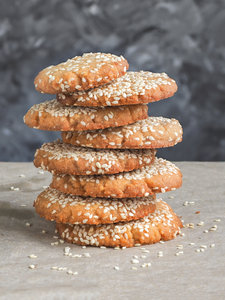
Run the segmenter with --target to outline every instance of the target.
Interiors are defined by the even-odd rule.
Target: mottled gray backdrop
[[[27,128],[23,123],[22,118],[30,106],[46,99],[51,99],[52,95],[42,95],[35,91],[33,84],[34,77],[41,69],[49,65],[58,63],[68,58],[90,51],[110,52],[117,54],[123,54],[129,61],[131,70],[149,70],[157,72],[165,71],[178,82],[179,90],[174,98],[149,105],[151,115],[162,115],[179,119],[184,129],[184,142],[175,147],[160,151],[160,155],[172,160],[225,160],[225,0],[179,0],[175,1],[143,0],[118,0],[114,1],[98,0],[63,1],[59,0],[0,0],[0,160],[7,161],[31,161],[36,148],[46,141],[52,140],[59,134]]]

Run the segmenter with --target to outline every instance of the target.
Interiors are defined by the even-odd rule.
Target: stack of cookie
[[[25,123],[30,127],[45,130],[62,131],[62,140],[44,144],[41,148],[36,151],[34,165],[50,172],[54,175],[50,186],[39,195],[34,204],[37,213],[48,220],[56,221],[56,227],[61,237],[68,242],[84,245],[115,247],[131,247],[138,244],[149,244],[174,238],[182,226],[181,221],[167,204],[160,199],[156,199],[155,194],[177,189],[182,183],[182,175],[179,169],[172,163],[163,159],[155,157],[157,148],[173,146],[182,140],[182,128],[177,120],[160,117],[148,117],[148,103],[171,97],[177,90],[176,83],[164,73],[160,74],[148,72],[127,72],[128,64],[124,58],[109,54],[95,53],[90,53],[69,60],[56,66],[51,66],[41,71],[35,79],[35,88],[42,93],[57,94],[57,98],[34,106],[28,111],[24,118]]]

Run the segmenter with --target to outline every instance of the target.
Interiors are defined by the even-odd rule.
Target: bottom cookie
[[[82,225],[56,224],[56,228],[61,238],[70,243],[82,245],[114,247],[132,247],[138,244],[152,244],[160,241],[161,240],[167,241],[173,239],[180,232],[180,228],[182,228],[182,222],[169,205],[160,199],[156,200],[156,208],[155,212],[142,219],[125,223],[121,223],[106,225]]]

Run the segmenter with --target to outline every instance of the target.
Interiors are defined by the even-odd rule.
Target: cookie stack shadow
[[[164,73],[138,72],[127,72],[128,64],[124,58],[109,54],[97,53],[90,53],[69,60],[56,66],[51,66],[41,71],[35,79],[35,86],[38,91],[57,95],[56,99],[35,105],[28,111],[24,118],[24,122],[30,127],[42,130],[61,131],[62,139],[57,141],[44,144],[35,152],[34,165],[53,174],[51,185],[41,193],[34,202],[34,206],[38,214],[48,220],[55,221],[57,230],[61,238],[68,242],[83,245],[114,247],[130,247],[143,244],[151,244],[163,240],[173,239],[180,231],[182,224],[179,218],[168,204],[161,200],[156,198],[156,194],[174,190],[182,185],[182,175],[179,169],[172,163],[156,156],[156,149],[173,146],[182,141],[182,128],[178,120],[159,117],[148,117],[148,103],[171,97],[177,90],[176,83]]]

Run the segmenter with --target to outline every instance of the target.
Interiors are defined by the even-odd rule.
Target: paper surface
[[[182,231],[186,236],[178,236],[175,240],[155,245],[143,246],[149,253],[139,247],[124,250],[102,249],[91,247],[84,249],[79,246],[67,244],[50,245],[58,240],[52,236],[57,236],[54,232],[54,223],[40,218],[34,211],[33,202],[37,195],[50,183],[51,177],[48,173],[42,174],[30,163],[0,163],[0,294],[0,299],[165,299],[225,299],[225,244],[224,240],[225,204],[225,163],[182,163],[176,163],[184,174],[183,187],[176,191],[158,195],[170,204],[178,215],[183,217],[184,223],[194,223],[195,229],[185,228]],[[82,254],[82,257],[71,257],[63,255],[65,246],[70,246],[72,254]],[[50,270],[52,266],[67,267],[65,271]],[[139,264],[130,263],[134,256],[138,256]],[[213,225],[217,225],[217,231],[202,232],[210,229]],[[151,262],[151,267],[142,267],[143,263]],[[67,274],[68,270],[79,273],[76,275]],[[194,204],[183,205],[185,201],[194,202]],[[157,257],[159,251],[163,251],[163,257]],[[204,225],[196,226],[200,221],[204,221]],[[91,257],[84,257],[83,253],[89,253]],[[183,249],[177,249],[177,245],[183,245]],[[29,265],[35,265],[35,269],[29,269]],[[196,252],[197,249],[204,249],[204,252]],[[183,250],[183,254],[176,255],[174,254]],[[32,254],[38,258],[28,258]],[[119,270],[114,270],[115,266],[119,266]],[[207,249],[200,248],[207,245]],[[32,225],[27,227],[26,222]],[[211,248],[212,243],[216,246]],[[136,266],[137,270],[131,268]],[[42,233],[43,229],[47,233]]]

